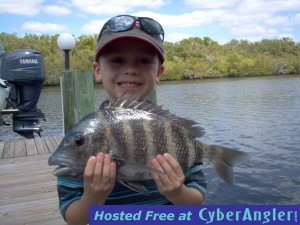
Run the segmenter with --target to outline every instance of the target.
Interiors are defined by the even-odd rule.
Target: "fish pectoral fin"
[[[123,167],[124,169],[126,166],[126,170],[130,171],[139,172],[152,172],[164,175],[166,174],[164,172],[157,169],[150,167],[152,166],[145,165],[140,163],[127,160],[122,159],[115,156],[111,156],[112,159],[116,162],[117,166],[118,170],[119,169]]]
[[[121,181],[117,181],[126,187],[134,191],[141,193],[145,195],[150,195],[150,193],[145,186],[137,182],[133,182]]]

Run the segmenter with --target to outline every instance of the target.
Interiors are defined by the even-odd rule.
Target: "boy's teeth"
[[[139,85],[136,83],[135,83],[124,82],[120,84],[121,86],[126,88],[127,87],[135,87]]]

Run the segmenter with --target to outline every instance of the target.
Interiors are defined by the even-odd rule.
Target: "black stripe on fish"
[[[175,153],[176,154],[175,156],[177,159],[183,170],[184,170],[188,167],[189,157],[189,150],[187,144],[188,141],[190,141],[186,135],[185,134],[185,128],[183,128],[175,123],[171,123],[171,126],[172,136],[176,146],[177,150]],[[172,151],[172,149],[169,150]]]
[[[159,120],[151,120],[153,121],[149,124],[151,130],[154,135],[152,140],[154,148],[154,152],[151,154],[155,154],[152,156],[155,156],[162,153],[162,152],[168,150],[165,148],[167,148],[166,144],[167,142],[167,138],[165,134],[166,133],[166,129],[164,125],[166,125]]]
[[[117,121],[119,122],[115,123],[112,125],[110,130],[111,136],[112,141],[110,142],[111,144],[114,143],[117,145],[110,148],[112,149],[122,149],[122,156],[123,158],[127,158],[130,156],[128,155],[129,151],[128,146],[126,140],[126,134],[124,131],[124,125],[122,121]]]
[[[203,158],[205,157],[204,154],[205,152],[204,148],[204,144],[203,146],[202,143],[197,141],[193,141],[194,151],[194,157],[192,165],[193,164],[197,164],[195,163],[203,162]]]
[[[131,146],[133,149],[133,160],[143,164],[146,164],[147,162],[147,148],[146,141],[147,143],[146,137],[146,133],[143,126],[143,121],[142,119],[138,119],[136,120],[130,120],[130,126],[132,130],[133,138],[133,142],[131,145]]]

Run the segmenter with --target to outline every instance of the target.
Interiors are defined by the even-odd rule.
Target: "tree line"
[[[196,79],[205,78],[232,77],[243,76],[289,74],[300,74],[300,44],[287,37],[275,39],[266,39],[256,42],[251,42],[247,40],[234,40],[222,45],[208,37],[201,38],[197,37],[193,37],[174,43],[165,41],[164,46],[166,59],[165,64],[165,71],[162,80]],[[8,52],[19,49],[34,49],[40,51],[44,58],[46,73],[45,85],[58,85],[60,76],[64,70],[64,53],[57,45],[57,39],[59,35],[44,35],[27,34],[21,38],[16,34],[0,33],[0,40],[2,41],[5,51]],[[76,47],[70,53],[71,70],[91,70],[97,42],[97,34],[93,35],[82,35],[76,39]]]

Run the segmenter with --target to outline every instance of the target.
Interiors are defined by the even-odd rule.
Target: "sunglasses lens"
[[[111,31],[116,32],[128,30],[131,28],[135,20],[134,18],[127,16],[118,16],[113,18],[108,22],[108,26]]]
[[[149,33],[156,35],[159,35],[160,33],[160,28],[158,24],[154,21],[147,19],[142,19],[141,22],[143,29]]]
[[[164,33],[162,28],[160,24],[157,22],[151,19],[145,18],[143,18],[139,21],[141,21],[141,24],[144,30],[148,33],[154,35],[158,35],[156,36],[162,35],[162,40],[163,38]]]
[[[111,19],[106,23],[100,32],[98,40],[99,40],[103,32],[108,27],[110,31],[115,32],[120,32],[130,30],[133,26],[134,22],[138,20],[140,23],[142,29],[147,33],[151,35],[158,36],[163,42],[164,38],[164,33],[163,29],[159,23],[154,20],[150,18],[142,17],[134,17],[126,15],[121,15],[123,16],[118,16]]]

